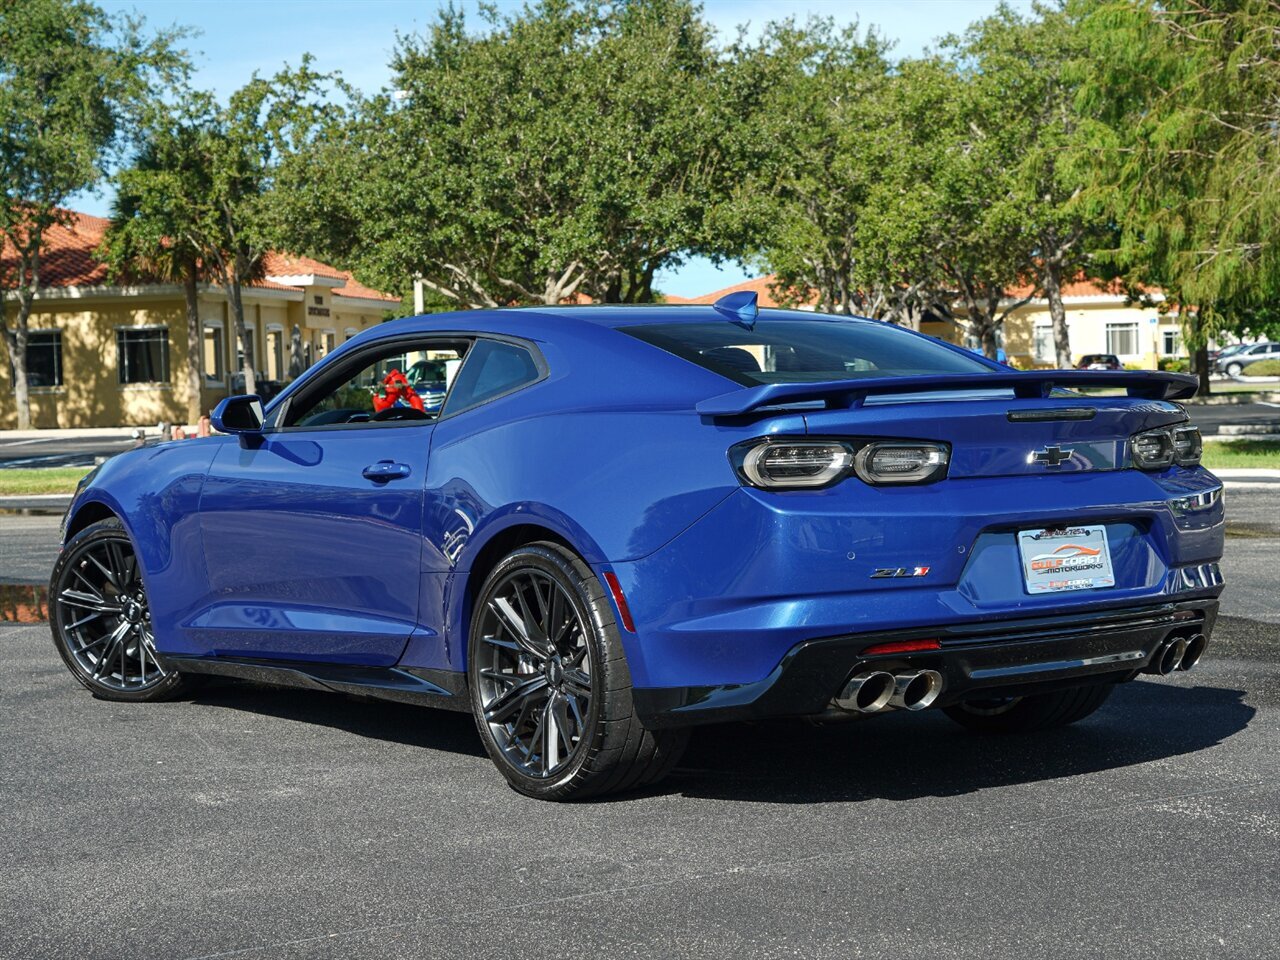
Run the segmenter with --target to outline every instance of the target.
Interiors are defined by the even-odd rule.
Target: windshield
[[[819,381],[869,377],[989,373],[994,370],[979,359],[880,322],[804,319],[760,319],[750,329],[727,320],[701,323],[666,323],[625,326],[619,330],[745,385]]]

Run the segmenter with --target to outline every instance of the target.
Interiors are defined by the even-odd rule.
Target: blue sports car
[[[1095,711],[1117,683],[1194,666],[1217,617],[1224,521],[1221,482],[1200,466],[1201,436],[1176,401],[1194,395],[1194,379],[1169,373],[1017,372],[930,337],[876,321],[757,309],[753,295],[731,295],[713,306],[525,308],[416,317],[382,324],[342,345],[265,407],[253,395],[227,398],[213,416],[221,436],[142,448],[109,460],[85,480],[70,506],[50,592],[53,638],[71,673],[97,697],[138,702],[175,697],[209,673],[471,711],[488,754],[515,790],[546,800],[586,797],[654,783],[676,764],[693,725],[747,718],[851,718],[935,707],[976,732],[1026,731],[1071,723]],[[448,392],[438,409],[377,386],[422,362],[437,370]]]

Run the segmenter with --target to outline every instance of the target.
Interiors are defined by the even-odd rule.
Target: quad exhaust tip
[[[837,706],[848,711],[867,714],[890,708],[918,711],[931,706],[942,691],[945,682],[940,672],[933,670],[906,670],[895,673],[881,670],[861,672],[851,677],[835,701]]]
[[[874,713],[888,705],[895,692],[895,676],[887,671],[868,671],[852,676],[836,699],[836,704],[843,709],[861,713]]]
[[[1197,665],[1204,653],[1209,639],[1203,634],[1196,634],[1188,638],[1186,647],[1178,666],[1179,670],[1190,671]]]
[[[1162,676],[1168,675],[1179,669],[1183,662],[1189,647],[1188,639],[1184,637],[1175,637],[1164,642],[1157,650],[1146,672]]]
[[[914,711],[922,710],[932,705],[942,691],[943,679],[941,674],[934,670],[918,670],[898,673],[895,677],[895,688],[889,702],[892,707]]]

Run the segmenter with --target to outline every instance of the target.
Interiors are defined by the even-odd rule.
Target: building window
[[[244,366],[244,353],[243,344],[237,334],[235,342],[236,346],[235,368],[233,373],[237,374],[242,373]],[[249,343],[255,343],[255,328],[253,324],[245,324],[245,337]]]
[[[1051,325],[1037,325],[1034,330],[1034,339],[1033,343],[1034,359],[1043,362],[1055,360],[1055,352]]]
[[[219,325],[208,324],[204,327],[203,336],[203,367],[206,380],[220,383],[225,378],[225,372],[223,368],[225,353],[223,328]]]
[[[317,344],[318,350],[318,357],[325,357],[333,351],[336,345],[336,336],[335,332],[331,330],[321,331]]]
[[[117,330],[117,343],[119,370],[119,383],[124,384],[169,383],[169,350],[168,329],[164,327],[122,328]]]
[[[1180,331],[1176,329],[1166,329],[1161,331],[1161,353],[1165,356],[1177,356],[1181,354],[1182,350]]]
[[[1127,323],[1107,323],[1106,328],[1106,352],[1115,355],[1135,356],[1139,354],[1139,325],[1135,322]]]
[[[352,339],[357,334],[358,330],[353,327],[344,328],[344,343]]]
[[[28,335],[26,366],[28,386],[32,388],[45,387],[57,387],[63,385],[62,365],[62,349],[61,330],[31,330]]]
[[[266,367],[268,379],[275,380],[283,380],[285,372],[283,328],[268,328],[266,335]]]

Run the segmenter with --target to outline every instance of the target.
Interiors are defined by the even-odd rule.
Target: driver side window
[[[347,427],[356,428],[432,420],[439,415],[449,388],[471,344],[465,341],[434,341],[408,342],[401,340],[374,354],[363,353],[346,362],[338,360],[333,372],[299,394],[292,403],[282,426],[286,428]]]

